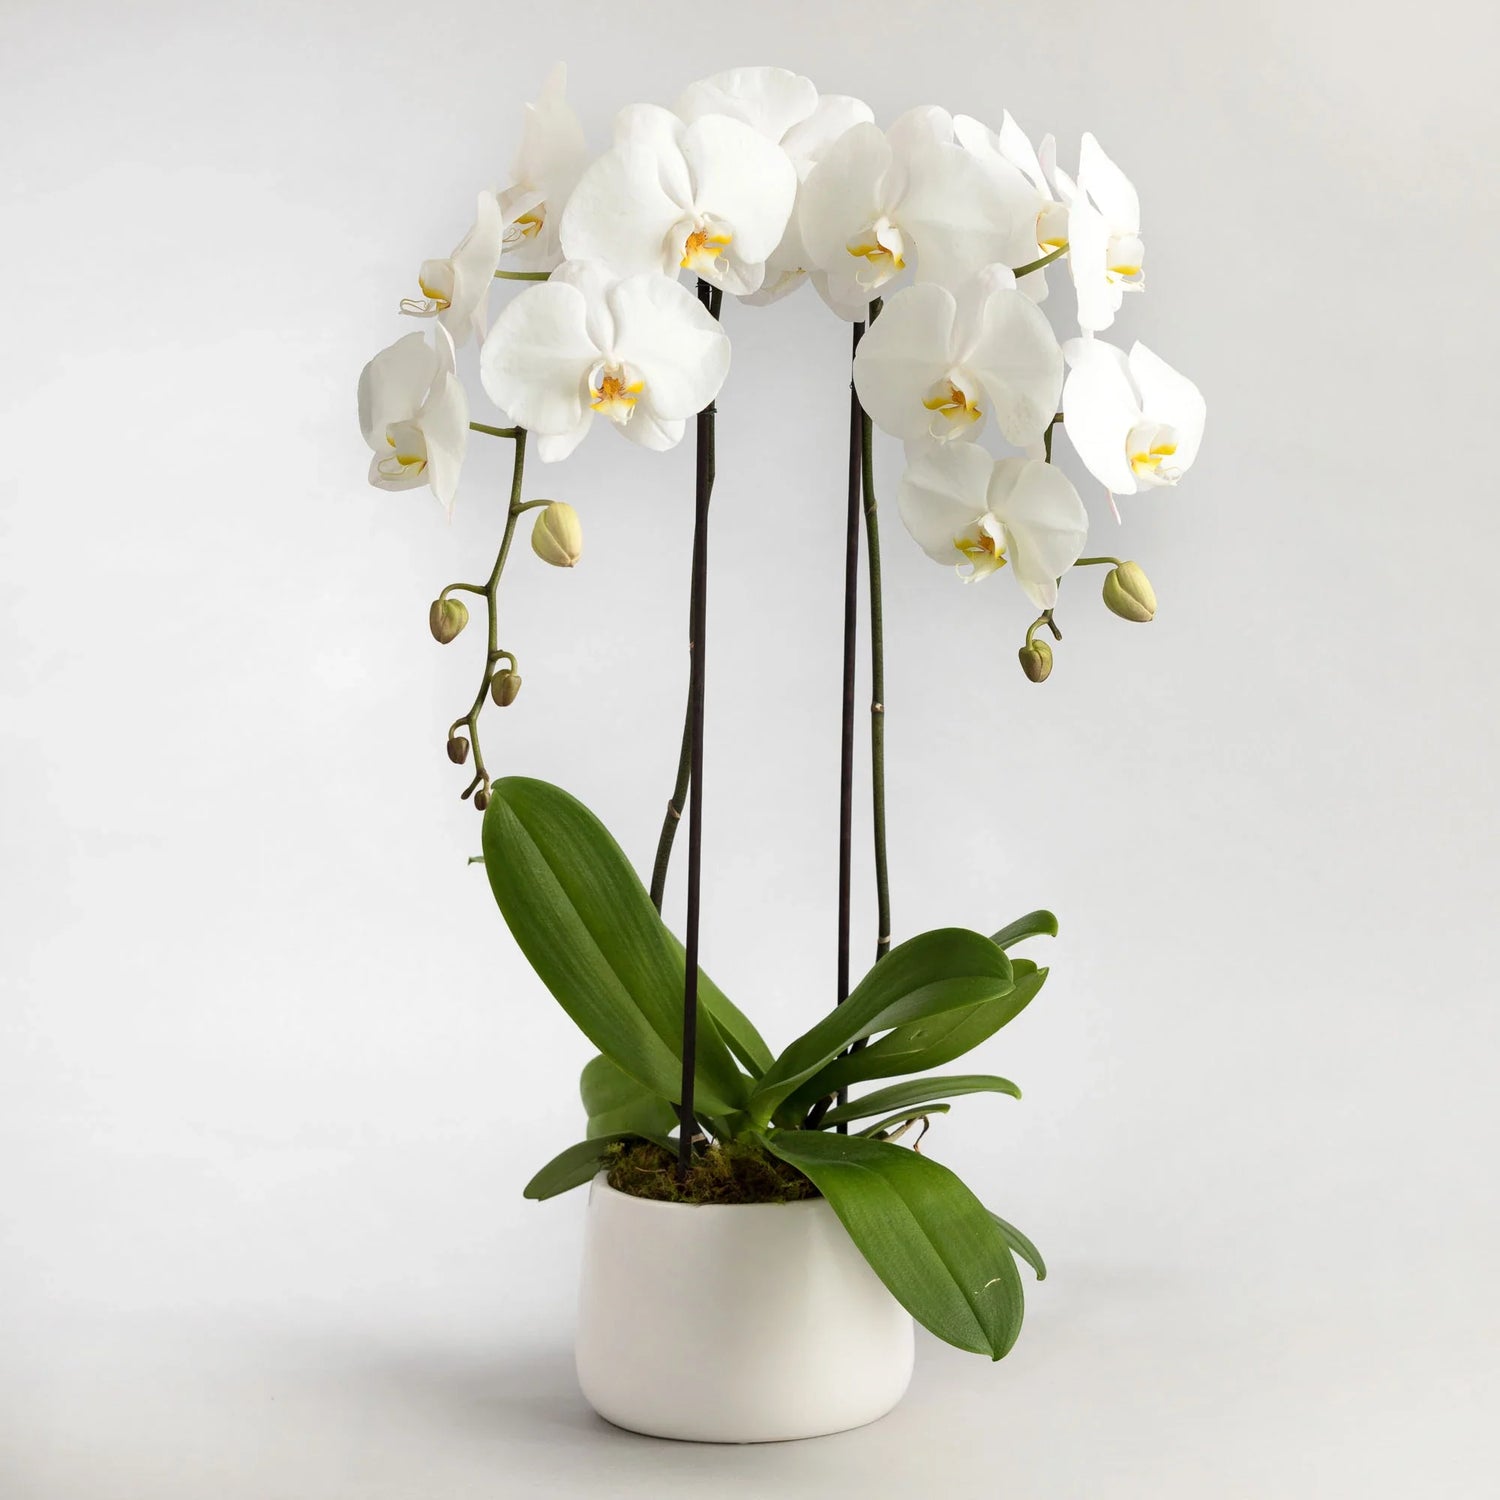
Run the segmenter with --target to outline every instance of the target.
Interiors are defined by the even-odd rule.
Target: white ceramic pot
[[[576,1348],[577,1372],[586,1399],[608,1422],[650,1436],[709,1442],[744,1443],[806,1438],[862,1426],[890,1412],[909,1386],[914,1356],[913,1322],[871,1270],[826,1202],[820,1199],[785,1204],[690,1206],[641,1199],[612,1190],[601,1173],[591,1185],[587,1215]]]

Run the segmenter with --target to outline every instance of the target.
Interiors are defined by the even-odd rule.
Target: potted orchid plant
[[[1015,1344],[1024,1308],[1019,1261],[1045,1276],[1037,1248],[920,1145],[930,1121],[963,1095],[1020,1091],[995,1073],[943,1071],[1020,1015],[1048,977],[1016,945],[1057,931],[1051,913],[1036,910],[989,934],[948,927],[893,943],[885,848],[883,616],[872,428],[906,445],[896,508],[918,546],[969,583],[1008,572],[1033,610],[1017,653],[1029,681],[1050,676],[1061,592],[1074,568],[1103,567],[1103,603],[1129,622],[1153,619],[1156,596],[1137,562],[1085,554],[1090,513],[1052,451],[1059,426],[1109,500],[1177,482],[1195,459],[1205,414],[1196,386],[1139,343],[1126,351],[1100,337],[1143,282],[1139,205],[1132,185],[1089,135],[1072,176],[1004,114],[998,130],[932,106],[911,110],[882,130],[867,106],[779,68],[736,69],[689,85],[672,110],[641,103],[620,111],[610,146],[592,159],[557,69],[527,113],[509,186],[479,194],[474,225],[449,258],[424,262],[404,313],[434,322],[377,354],[360,377],[360,418],[378,488],[430,488],[450,508],[472,436],[510,442],[514,469],[497,554],[484,581],[448,584],[430,605],[430,633],[446,646],[482,604],[487,638],[473,704],[447,727],[448,759],[472,772],[461,794],[483,812],[483,862],[502,917],[533,971],[598,1052],[582,1071],[583,1130],[525,1186],[536,1200],[590,1185],[576,1359],[584,1394],[604,1417],[643,1433],[742,1442],[814,1435],[870,1422],[899,1401],[912,1372],[913,1318],[950,1344],[999,1359]],[[795,293],[804,281],[850,330],[853,363],[846,526],[838,989],[828,1010],[778,1052],[699,965],[706,593],[716,405],[731,362],[723,299],[751,308]],[[523,677],[498,597],[518,525],[529,512],[531,551],[547,565],[573,567],[583,553],[582,520],[570,503],[525,498],[525,457],[557,464],[599,428],[659,451],[681,443],[692,425],[697,453],[688,692],[680,760],[648,883],[582,802],[541,779],[492,773],[480,744],[484,712],[517,704]],[[849,951],[855,681],[860,553],[869,574],[870,740],[879,939],[871,968],[856,981]],[[660,916],[668,866],[683,818],[688,828],[687,914],[681,942]],[[473,421],[458,352],[476,340],[479,383],[506,421]],[[1078,334],[1060,341],[1045,307],[1054,263],[1070,285]],[[494,289],[513,290],[491,323]]]

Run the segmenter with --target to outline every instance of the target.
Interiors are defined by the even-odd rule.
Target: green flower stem
[[[874,478],[872,421],[868,413],[861,410],[862,480],[863,504],[867,547],[871,665],[871,751],[874,859],[878,915],[877,926],[876,961],[884,957],[891,943],[891,922],[887,854],[884,760],[885,696],[883,652],[883,609],[880,540]],[[871,326],[880,313],[883,301],[877,298],[868,307]]]
[[[519,281],[544,282],[550,279],[552,273],[548,271],[533,271],[529,272],[517,271],[506,271],[497,269],[493,274],[495,279]]]
[[[483,586],[460,583],[447,586],[440,597],[455,589],[483,595],[487,608],[487,653],[478,691],[469,712],[449,726],[449,739],[466,726],[474,760],[475,775],[461,796],[466,800],[482,788],[487,793],[491,781],[483,756],[478,728],[479,720],[488,696],[495,666],[501,660],[509,661],[510,670],[517,670],[517,660],[513,653],[499,647],[497,593],[520,516],[525,510],[547,501],[523,503],[521,499],[526,441],[525,428],[510,429],[514,439],[513,468],[506,522],[500,546],[489,577]]]
[[[662,908],[669,865],[677,828],[686,809],[691,780],[691,760],[692,700],[690,692],[684,719],[675,781],[660,830],[650,886],[650,899],[659,913]],[[706,429],[707,442],[702,457],[705,469],[707,490],[710,499],[716,475],[716,446],[711,422]],[[711,315],[718,320],[722,304],[722,288],[711,288],[706,305]],[[694,646],[690,637],[689,650]]]
[[[1017,279],[1041,269],[1056,261],[1067,253],[1069,245],[1065,242],[1045,256],[1016,268],[1013,273]]]
[[[1108,556],[1099,556],[1097,557],[1081,557],[1076,560],[1074,566],[1084,566],[1108,564],[1114,566],[1123,566],[1122,561],[1116,557]]]
[[[517,427],[503,428],[476,422],[469,422],[470,430],[501,438],[514,439],[523,431]]]
[[[1052,463],[1053,429],[1064,422],[1064,414],[1058,411],[1048,424],[1043,434],[1045,459],[1046,463]]]

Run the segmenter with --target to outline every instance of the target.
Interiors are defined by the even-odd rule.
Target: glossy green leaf
[[[772,1066],[774,1055],[753,1024],[699,966],[700,1025],[704,1014],[711,1018],[719,1033],[733,1054],[752,1077],[758,1079]],[[680,943],[674,937],[680,957],[679,962],[685,969],[685,954]]]
[[[984,1042],[1021,1012],[1041,988],[1048,971],[1020,958],[1011,960],[1015,987],[999,998],[898,1027],[866,1047],[833,1060],[797,1089],[787,1100],[787,1106],[804,1109],[842,1088],[881,1078],[921,1073],[948,1063]]]
[[[990,1215],[999,1228],[1014,1252],[1030,1265],[1039,1281],[1046,1279],[1047,1273],[1045,1263],[1039,1251],[1031,1240],[1024,1233],[990,1210]]]
[[[993,1075],[949,1075],[915,1079],[870,1093],[829,1111],[821,1123],[826,1126],[872,1117],[885,1111],[978,1092],[1003,1093],[1019,1099],[1022,1092],[1012,1081]]]
[[[511,933],[535,972],[595,1047],[654,1094],[675,1102],[680,1096],[683,962],[679,945],[661,921],[637,875],[609,833],[586,807],[561,789],[533,778],[507,777],[493,784],[483,828],[486,875]],[[700,1027],[696,1082],[697,1099],[707,1112],[724,1113],[746,1105],[749,1085],[714,1026]]]
[[[998,1000],[1012,989],[1012,967],[1004,952],[981,934],[953,927],[922,934],[898,946],[872,968],[848,998],[782,1052],[754,1090],[750,1105],[752,1120],[767,1123],[778,1105],[854,1041],[944,1013]]]
[[[951,1108],[950,1104],[943,1102],[930,1102],[923,1105],[911,1107],[894,1113],[855,1133],[861,1136],[878,1137],[888,1130],[915,1120],[928,1118],[932,1115],[947,1113]]]
[[[632,1132],[665,1135],[677,1127],[677,1112],[673,1104],[652,1093],[608,1058],[600,1054],[585,1065],[580,1078],[580,1094],[587,1117],[586,1135],[592,1139]]]
[[[565,1149],[539,1170],[523,1190],[526,1198],[541,1201],[588,1183],[599,1172],[609,1147],[623,1140],[647,1139],[675,1153],[676,1144],[664,1137],[631,1131],[587,1139]]]
[[[1009,1243],[987,1210],[952,1171],[905,1147],[858,1136],[776,1130],[759,1137],[769,1151],[806,1173],[825,1197],[872,1268],[901,1304],[935,1335],[960,1348],[1000,1358],[1014,1345],[1023,1316],[1023,1291]]]
[[[1058,922],[1054,914],[1045,910],[1036,910],[1008,924],[992,935],[991,941],[1002,948],[1007,948],[1029,937],[1043,935],[1056,937],[1058,930]]]

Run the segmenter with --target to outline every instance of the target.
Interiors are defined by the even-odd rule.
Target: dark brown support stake
[[[684,940],[685,954],[678,1176],[684,1179],[690,1169],[698,1130],[694,1101],[697,1035],[702,833],[708,510],[714,475],[714,403],[710,402],[696,420],[695,511],[690,612],[690,674],[688,724],[690,782],[689,801],[687,907]],[[700,280],[697,293],[706,308],[717,317],[722,293]]]
[[[863,415],[851,374],[845,574],[841,742],[837,984],[837,1004],[843,1004],[850,992],[850,951],[852,856],[852,811],[860,534],[862,518]],[[851,356],[856,352],[865,330],[864,321],[852,324]],[[847,1090],[839,1090],[839,1103],[847,1102]],[[839,1126],[840,1133],[847,1133],[847,1126]]]

